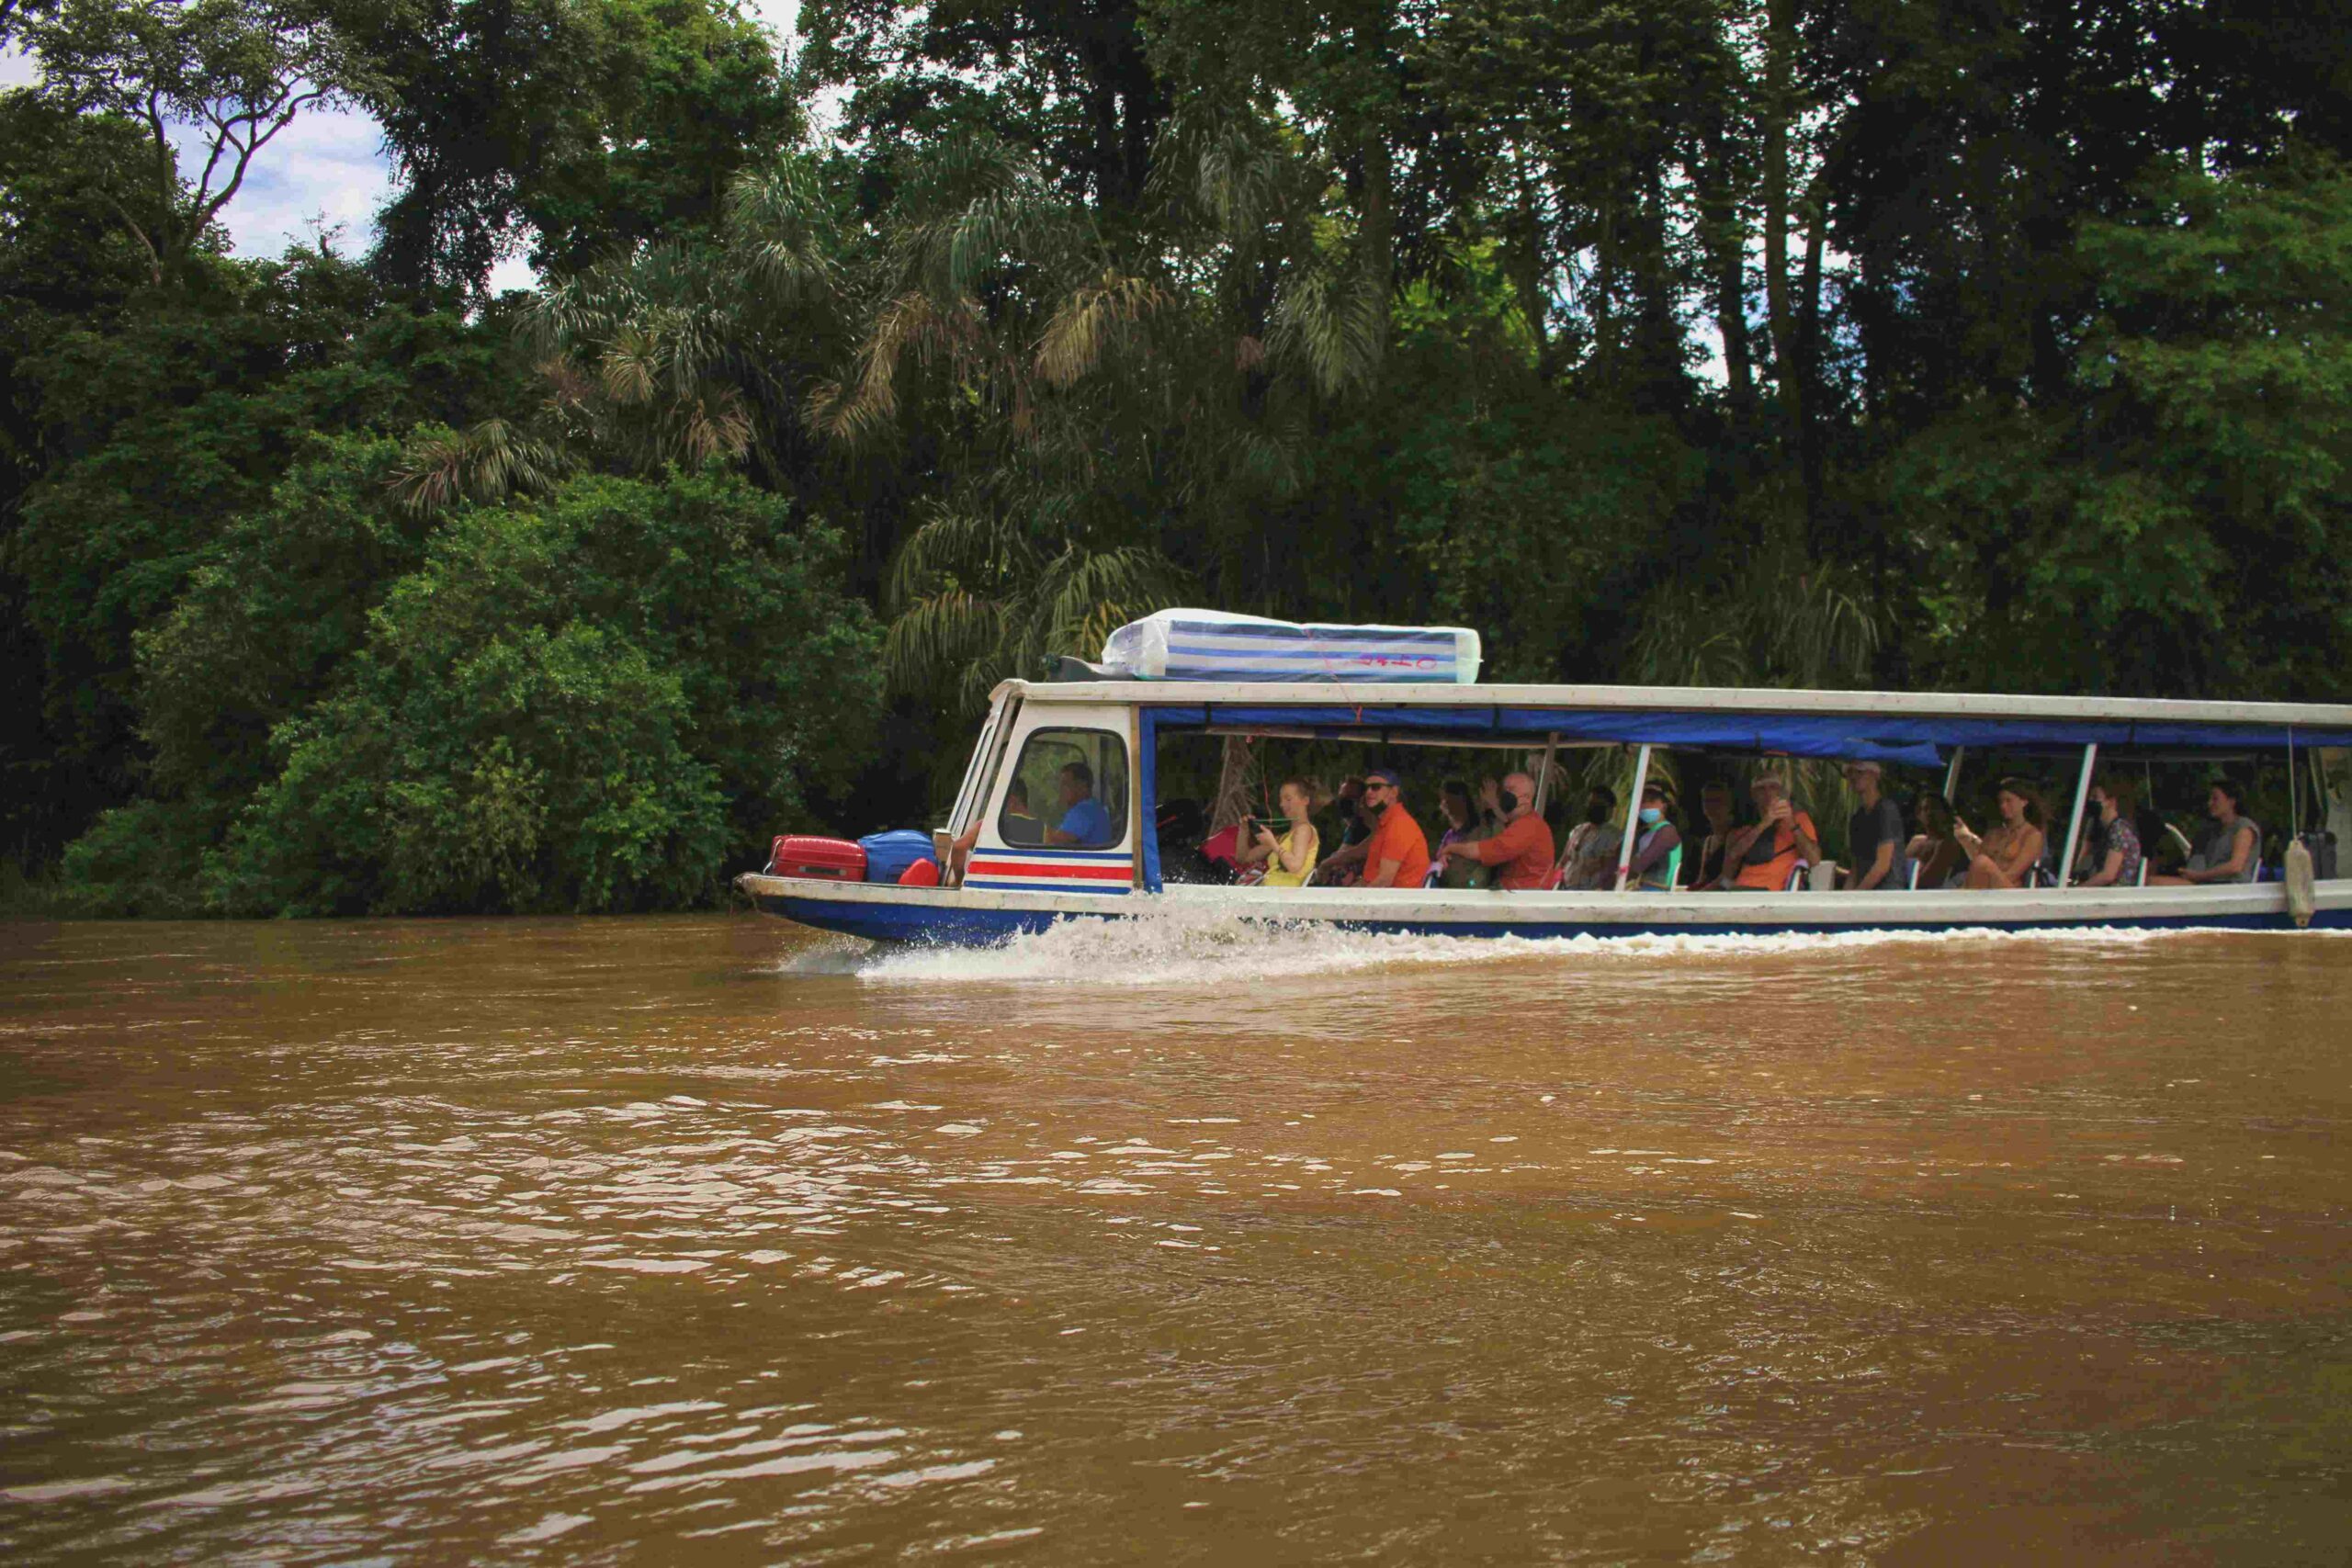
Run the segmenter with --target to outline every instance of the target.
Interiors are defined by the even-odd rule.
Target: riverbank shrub
[[[792,502],[718,473],[644,480],[583,476],[537,500],[459,509],[430,536],[418,567],[391,584],[325,695],[271,731],[269,775],[234,815],[219,847],[195,852],[203,909],[236,915],[492,911],[602,912],[682,907],[714,900],[731,859],[748,863],[777,825],[804,820],[865,761],[880,704],[873,617],[841,590],[839,540],[797,516]],[[67,859],[93,912],[152,903],[120,884],[135,875],[137,840],[160,826],[137,807],[108,817]]]

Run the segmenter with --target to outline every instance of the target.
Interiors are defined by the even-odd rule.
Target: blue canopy
[[[1498,705],[1175,705],[1138,704],[1140,797],[1148,811],[1156,800],[1156,745],[1159,735],[1237,728],[1306,733],[1321,739],[1363,740],[1385,733],[1430,740],[1542,742],[1550,736],[1569,743],[1634,744],[1717,751],[1874,761],[1940,768],[1958,746],[2056,754],[2096,743],[2107,749],[2233,751],[2297,748],[2352,747],[2352,729],[2111,718],[2080,719],[1725,712],[1721,710],[1521,708]],[[1146,831],[1141,843],[1145,886],[1160,886],[1158,834]]]
[[[1249,727],[1309,731],[1324,739],[1364,739],[1366,731],[1385,731],[1434,739],[1453,737],[1468,741],[1557,738],[1564,742],[1630,744],[1802,757],[1866,759],[1926,767],[1940,767],[1956,746],[2064,753],[2095,742],[2109,749],[2221,750],[2284,749],[2291,737],[2296,747],[2352,747],[2352,729],[2306,729],[2275,726],[2170,721],[1726,712],[1715,709],[1559,709],[1476,705],[1211,705],[1144,708],[1162,729]]]

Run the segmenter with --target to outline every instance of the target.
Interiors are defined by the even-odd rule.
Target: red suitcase
[[[857,842],[822,837],[785,835],[774,839],[768,874],[779,876],[804,877],[862,883],[866,873],[866,853]]]

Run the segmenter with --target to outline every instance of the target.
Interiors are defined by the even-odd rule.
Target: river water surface
[[[1489,944],[1196,927],[1066,928],[999,953],[896,956],[747,916],[652,920],[0,927],[0,1552],[7,1562],[2344,1562],[2352,1525],[2352,939],[2257,935]]]

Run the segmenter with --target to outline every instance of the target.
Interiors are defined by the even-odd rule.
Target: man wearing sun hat
[[[1425,882],[1430,858],[1426,835],[1402,804],[1400,778],[1392,769],[1377,769],[1366,775],[1363,797],[1364,807],[1378,814],[1378,820],[1365,852],[1363,887],[1420,887]]]

